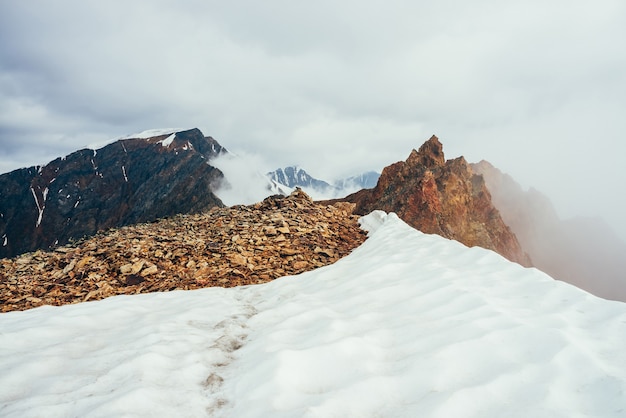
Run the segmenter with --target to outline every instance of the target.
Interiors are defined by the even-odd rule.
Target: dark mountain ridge
[[[20,169],[0,176],[0,257],[10,257],[22,253],[64,244],[70,240],[92,235],[99,230],[141,222],[146,222],[180,213],[196,213],[215,206],[224,206],[213,191],[224,176],[218,169],[210,165],[208,161],[226,151],[217,141],[203,135],[197,128],[148,138],[133,138],[121,139],[98,150],[82,149],[62,158],[58,158],[46,165]]]

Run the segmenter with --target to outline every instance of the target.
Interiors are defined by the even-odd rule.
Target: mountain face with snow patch
[[[211,159],[226,151],[214,138],[206,137],[197,129],[175,132],[154,132],[121,139],[98,150],[84,149],[53,161],[46,165],[20,169],[0,176],[0,257],[9,257],[26,252],[61,245],[71,240],[91,235],[103,229],[147,221],[180,213],[192,213],[223,205],[213,191],[223,177],[221,171],[209,164]]]

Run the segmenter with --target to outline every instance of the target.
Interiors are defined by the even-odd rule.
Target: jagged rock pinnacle
[[[445,159],[442,145],[437,137],[434,135],[420,147],[419,151],[413,150],[406,161],[408,164],[413,165],[419,164],[427,167],[442,166],[445,164]]]

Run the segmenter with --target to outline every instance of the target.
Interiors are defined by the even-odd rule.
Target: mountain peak
[[[279,168],[266,174],[270,179],[270,180],[288,187],[290,188],[299,187],[309,187],[324,190],[329,190],[332,186],[326,182],[312,177],[303,169],[296,165],[292,165],[284,168]]]
[[[425,142],[417,152],[414,148],[406,161],[409,165],[422,165],[428,167],[444,166],[445,162],[445,159],[442,145],[437,136],[432,135],[430,139]]]

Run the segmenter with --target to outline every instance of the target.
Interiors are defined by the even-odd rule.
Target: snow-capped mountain
[[[368,171],[359,175],[353,176],[343,179],[336,180],[333,184],[335,188],[343,190],[351,190],[370,189],[375,187],[377,183],[380,176],[380,173],[373,171]]]
[[[372,171],[342,179],[337,180],[331,183],[313,177],[303,169],[297,166],[288,166],[290,167],[280,168],[268,173],[267,176],[278,191],[286,190],[287,194],[297,187],[302,189],[316,200],[335,198],[342,197],[350,193],[366,188],[371,188],[375,186],[380,174]]]
[[[279,168],[271,172],[267,173],[268,177],[278,183],[286,186],[290,188],[301,187],[318,189],[322,191],[332,188],[330,184],[322,180],[316,179],[311,176],[303,169],[297,166],[290,166],[283,168]]]
[[[374,212],[360,221],[370,236],[359,248],[333,265],[296,276],[286,277],[262,285],[111,297],[102,301],[0,314],[0,416],[7,417],[66,416],[313,417],[571,417],[622,417],[626,408],[626,304],[603,300],[533,269],[524,268],[480,247],[468,248],[455,241],[417,231],[392,214]]]
[[[83,149],[51,162],[46,165],[20,169],[0,176],[0,257],[8,257],[34,250],[64,244],[70,240],[92,235],[99,230],[151,220],[180,213],[192,213],[223,204],[213,191],[223,176],[220,170],[209,164],[210,160],[226,151],[215,139],[204,136],[197,128],[185,131],[167,130],[152,130],[122,138],[99,149]]]

